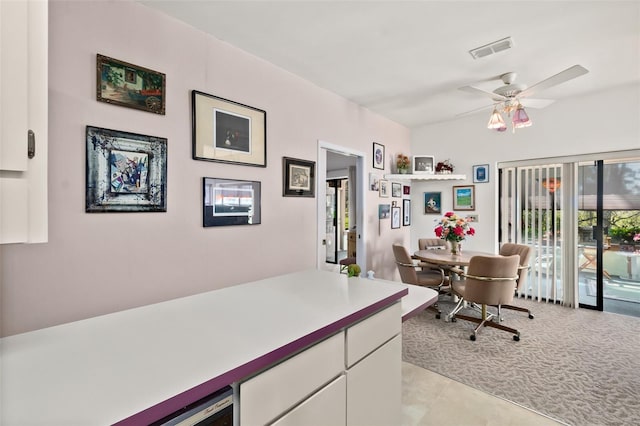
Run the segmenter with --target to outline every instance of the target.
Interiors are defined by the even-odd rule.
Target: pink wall
[[[388,154],[410,151],[409,130],[274,66],[137,3],[114,1],[50,2],[49,59],[49,243],[5,246],[0,250],[0,269],[2,335],[9,335],[303,269],[316,267],[316,198],[282,198],[282,156],[316,160],[318,139],[370,154],[372,140],[384,143]],[[168,138],[168,210],[164,213],[85,214],[85,126],[89,125]],[[190,90],[195,89],[267,111],[267,169],[191,160]],[[95,101],[95,70],[96,52],[162,72],[167,74],[167,101],[165,117]],[[262,225],[203,229],[201,215],[201,181],[203,176],[258,180],[262,182]],[[377,206],[380,201],[376,193],[367,192],[365,223],[370,240],[367,267],[376,269],[376,276],[392,279],[396,276],[390,249],[391,242],[409,240],[409,228],[378,230]]]

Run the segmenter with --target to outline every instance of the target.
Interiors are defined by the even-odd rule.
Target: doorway
[[[640,316],[640,186],[637,181],[640,176],[640,160],[621,160],[581,162],[578,168],[578,198],[577,213],[578,251],[577,255],[579,295],[579,302],[581,307],[636,316]]]
[[[364,217],[364,211],[366,190],[365,183],[365,153],[323,141],[318,141],[317,189],[317,268],[322,270],[339,271],[338,264],[340,253],[335,256],[335,263],[328,260],[329,251],[327,249],[328,239],[327,234],[334,235],[333,226],[333,221],[329,197],[331,190],[326,183],[328,179],[346,178],[348,182],[345,186],[349,189],[348,202],[349,221],[348,228],[355,240],[356,261],[364,268],[366,261],[366,255]],[[336,174],[336,169],[341,171]]]
[[[350,211],[349,204],[350,199],[349,178],[331,178],[326,180],[326,234],[326,262],[334,264],[347,257],[347,248],[348,244],[347,237],[350,224]],[[329,159],[327,168],[332,168],[331,159]]]

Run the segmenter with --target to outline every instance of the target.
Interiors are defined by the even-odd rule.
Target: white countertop
[[[124,311],[5,338],[1,340],[1,420],[3,425],[102,425],[116,423],[160,403],[165,403],[179,394],[193,396],[194,387],[200,392],[212,392],[266,366],[276,357],[305,345],[398,300],[407,293],[407,285],[386,281],[347,277],[341,274],[313,270],[299,272]],[[420,309],[430,295],[421,288],[412,292],[413,299],[405,314]]]

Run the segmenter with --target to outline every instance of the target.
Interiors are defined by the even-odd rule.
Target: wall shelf
[[[465,180],[467,175],[456,174],[385,174],[384,178],[388,180]]]

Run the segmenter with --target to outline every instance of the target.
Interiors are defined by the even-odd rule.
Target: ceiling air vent
[[[509,49],[513,46],[513,42],[510,36],[506,38],[502,39],[488,44],[471,50],[469,52],[474,59],[485,57],[490,55],[496,53]]]

